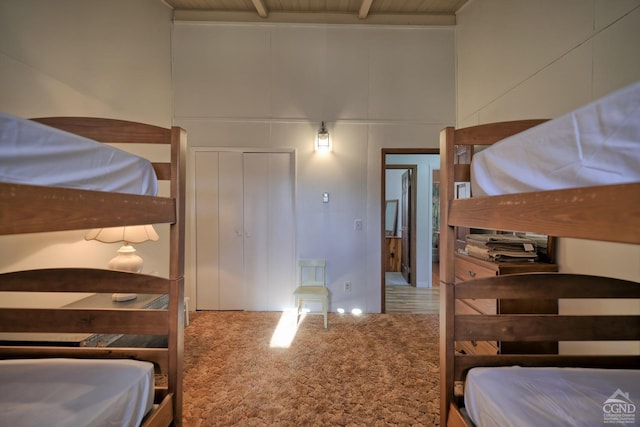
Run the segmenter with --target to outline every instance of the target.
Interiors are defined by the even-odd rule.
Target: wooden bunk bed
[[[632,281],[574,274],[546,273],[530,273],[478,278],[462,282],[456,278],[455,263],[459,227],[536,233],[553,236],[635,244],[640,244],[640,186],[638,182],[456,199],[456,185],[472,181],[470,164],[477,146],[489,145],[542,124],[546,120],[526,120],[481,125],[462,129],[446,128],[440,134],[441,170],[441,207],[440,266],[441,288],[440,323],[440,397],[441,425],[456,426],[483,425],[472,417],[465,406],[469,375],[476,367],[552,367],[611,368],[640,370],[640,354],[613,354],[584,355],[572,354],[502,354],[467,354],[463,351],[456,351],[456,343],[482,341],[507,342],[610,341],[640,341],[640,316],[636,314],[604,315],[522,314],[468,314],[461,310],[461,300],[517,300],[540,299],[557,301],[566,298],[640,298],[640,284]],[[545,419],[534,419],[534,425],[561,425]],[[514,392],[514,399],[530,401],[536,398]],[[523,425],[520,419],[514,417],[507,425]],[[494,419],[493,425],[505,425]],[[603,391],[610,394],[616,389]],[[635,404],[639,402],[636,393]]]
[[[186,132],[178,127],[168,129],[140,123],[100,118],[59,117],[32,119],[38,123],[100,142],[111,143],[158,144],[170,147],[171,159],[169,163],[152,163],[157,179],[170,181],[170,196],[163,197],[4,182],[0,182],[0,235],[8,235],[146,224],[169,224],[169,278],[107,270],[83,268],[51,268],[0,274],[0,292],[73,292],[110,294],[119,292],[168,295],[168,308],[164,309],[46,308],[0,308],[0,332],[21,333],[65,333],[138,334],[167,336],[167,348],[80,347],[13,345],[0,345],[0,358],[3,362],[65,358],[73,360],[106,359],[150,361],[153,365],[150,376],[163,374],[151,389],[153,405],[142,421],[143,426],[182,425],[182,371],[183,341],[185,166]]]

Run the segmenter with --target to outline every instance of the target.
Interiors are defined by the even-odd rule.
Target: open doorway
[[[438,242],[434,237],[437,226],[433,216],[434,194],[434,171],[439,169],[439,149],[382,149],[381,190],[381,217],[382,243],[381,241],[382,312],[387,312],[387,285],[391,291],[405,285],[405,290],[413,289],[418,292],[431,288],[433,279],[432,265],[434,261],[433,254],[438,250],[432,246]],[[395,292],[391,304],[398,304]]]

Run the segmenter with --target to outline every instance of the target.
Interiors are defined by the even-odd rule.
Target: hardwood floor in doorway
[[[439,313],[440,288],[439,283],[439,268],[438,264],[433,264],[433,287],[429,288],[421,288],[405,285],[389,285],[385,286],[385,309],[386,313],[411,313],[434,314]]]

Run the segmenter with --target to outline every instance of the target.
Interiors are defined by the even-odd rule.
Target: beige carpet
[[[289,347],[272,347],[272,338],[276,330],[292,331],[294,323],[291,315],[273,312],[199,312],[191,314],[191,324],[185,331],[184,422],[188,426],[429,426],[439,425],[438,374],[438,315],[418,314],[371,314],[361,316],[330,314],[328,331],[322,328],[322,316],[309,316],[303,320]]]

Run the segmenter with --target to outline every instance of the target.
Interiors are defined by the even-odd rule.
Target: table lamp
[[[117,250],[118,254],[108,262],[108,267],[113,270],[137,273],[142,272],[143,263],[143,259],[137,254],[135,249],[130,243],[142,243],[150,240],[157,241],[159,237],[152,225],[139,225],[137,226],[130,226],[103,228],[94,229],[88,232],[85,236],[85,240],[96,240],[105,243],[110,243],[123,242],[123,245]],[[138,296],[132,293],[114,293],[112,296],[113,301],[126,301],[134,299]]]

